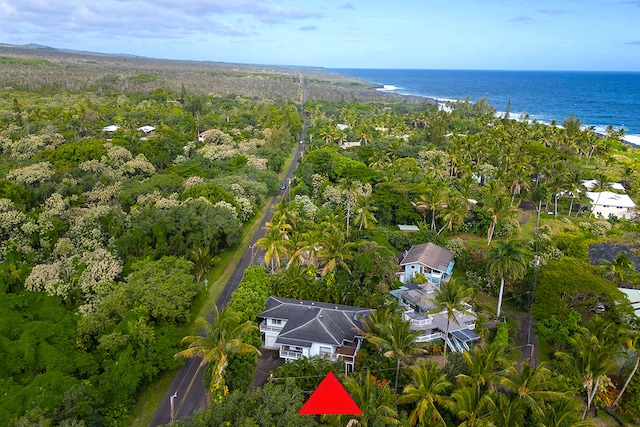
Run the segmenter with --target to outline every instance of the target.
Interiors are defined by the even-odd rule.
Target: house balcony
[[[279,352],[279,357],[287,360],[288,361],[300,359],[304,357],[305,357],[302,352],[293,351],[287,350],[285,350],[281,348]]]
[[[425,316],[417,313],[412,309],[404,312],[403,315],[404,320],[410,323],[410,329],[416,331],[424,330],[433,328],[433,319],[429,316]]]
[[[284,325],[268,325],[265,319],[260,324],[259,326],[260,332],[278,332],[278,333],[283,329]]]
[[[340,359],[346,364],[354,365],[355,361],[355,355],[356,353],[355,348],[349,347],[339,347],[335,353],[322,353],[317,356],[323,357],[327,357],[334,361]],[[306,357],[301,351],[297,351],[287,350],[280,348],[279,357],[284,359],[288,361],[292,361]]]
[[[415,341],[420,343],[421,342],[430,342],[438,340],[444,340],[444,334],[440,332],[435,332],[437,333],[433,333],[421,335],[417,337]]]

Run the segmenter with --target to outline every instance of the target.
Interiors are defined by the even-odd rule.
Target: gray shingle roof
[[[414,263],[420,263],[428,267],[439,271],[446,272],[451,261],[453,260],[454,252],[429,242],[417,245],[411,247],[402,260],[401,266]]]
[[[312,343],[316,343],[340,346],[354,341],[356,336],[361,335],[356,331],[362,327],[360,317],[369,315],[370,310],[364,308],[291,299],[271,296],[267,301],[265,310],[257,317],[262,318],[269,318],[284,319],[288,321],[277,338],[276,343],[306,347],[310,347]]]

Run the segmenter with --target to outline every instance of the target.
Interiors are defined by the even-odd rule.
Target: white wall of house
[[[287,320],[283,319],[268,318],[264,320],[264,325],[261,324],[261,330],[264,334],[264,346],[267,348],[279,348],[279,345],[275,343],[276,340],[283,327],[287,324]]]
[[[591,201],[591,210],[595,216],[607,219],[613,216],[622,219],[632,219],[636,213],[635,208],[636,206],[632,199],[626,194],[619,194],[608,191],[604,191],[602,192],[586,192],[587,195]]]
[[[331,355],[336,352],[336,348],[333,346],[328,344],[320,343],[313,343],[310,349],[309,353],[310,357],[322,355]]]
[[[592,209],[595,216],[600,217],[607,219],[611,216],[614,216],[620,219],[632,219],[636,210],[624,207],[611,206],[595,205]]]
[[[411,282],[414,277],[418,274],[422,274],[429,280],[437,285],[443,280],[444,274],[445,272],[430,268],[418,262],[407,264],[405,266],[405,272],[399,275],[399,279],[402,283],[406,284]]]

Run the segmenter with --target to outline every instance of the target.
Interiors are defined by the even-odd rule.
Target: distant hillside
[[[163,87],[174,92],[180,91],[183,87],[190,93],[215,94],[224,96],[237,95],[261,99],[280,99],[295,100],[299,96],[300,76],[304,75],[309,99],[343,100],[348,101],[356,99],[362,101],[378,99],[395,100],[406,100],[412,98],[399,95],[380,92],[373,89],[370,84],[356,79],[334,75],[319,67],[306,67],[239,64],[209,61],[184,61],[161,59],[119,54],[109,54],[61,49],[35,44],[20,45],[0,44],[0,88],[6,90],[13,87],[30,90],[60,89],[78,92],[87,90],[148,92]]]

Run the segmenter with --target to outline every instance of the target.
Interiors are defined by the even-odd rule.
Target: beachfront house
[[[418,333],[417,342],[427,342],[442,341],[454,352],[468,351],[472,345],[480,339],[479,335],[474,332],[477,318],[471,306],[465,303],[468,313],[454,311],[454,317],[447,327],[448,318],[446,311],[433,313],[435,306],[433,301],[437,287],[432,281],[424,284],[408,283],[389,293],[399,302],[404,309],[402,318],[410,324],[410,329]]]
[[[429,242],[413,246],[405,253],[400,265],[401,269],[398,273],[399,280],[404,284],[411,283],[419,273],[426,279],[439,287],[441,281],[448,281],[450,277],[455,263],[453,262],[454,252]]]
[[[345,365],[345,372],[353,371],[356,356],[363,338],[359,332],[363,326],[361,319],[369,315],[370,309],[349,306],[291,299],[271,296],[267,300],[265,310],[258,316],[261,320],[260,330],[265,348],[279,349],[279,356],[286,361],[291,361],[306,357],[325,356],[334,360],[341,359]]]

